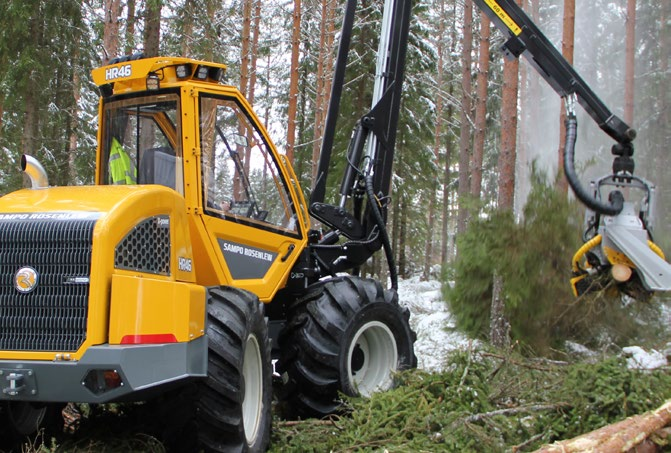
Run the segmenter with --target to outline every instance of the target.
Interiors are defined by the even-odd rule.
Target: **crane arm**
[[[522,54],[537,71],[562,98],[575,94],[579,103],[599,126],[605,132],[618,143],[623,144],[630,143],[635,137],[635,131],[622,120],[611,112],[588,85],[514,0],[473,0],[476,4],[489,18],[508,38],[503,47],[505,54],[510,58],[517,58]]]

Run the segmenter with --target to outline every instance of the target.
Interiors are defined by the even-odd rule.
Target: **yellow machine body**
[[[208,287],[227,285],[251,291],[266,304],[286,285],[292,267],[306,246],[309,223],[306,205],[291,166],[277,151],[261,123],[237,88],[221,83],[225,65],[180,58],[153,58],[126,61],[94,70],[92,75],[101,92],[95,186],[25,189],[0,197],[0,221],[22,230],[23,226],[44,224],[44,228],[60,228],[68,222],[91,222],[90,273],[84,276],[80,270],[68,275],[69,232],[45,245],[52,261],[63,268],[58,272],[44,264],[33,264],[41,256],[27,245],[29,237],[15,240],[23,248],[8,271],[15,287],[8,287],[9,296],[16,299],[17,317],[43,316],[39,310],[25,314],[21,305],[48,283],[63,286],[61,300],[66,299],[70,287],[86,288],[85,307],[63,308],[62,317],[79,309],[83,314],[76,322],[82,324],[74,346],[63,347],[58,331],[68,322],[41,319],[29,327],[36,338],[45,330],[52,339],[43,347],[20,338],[0,342],[0,368],[41,369],[46,363],[109,362],[106,355],[121,348],[189,343],[204,336]],[[129,179],[120,184],[111,165],[119,149],[131,149]],[[188,375],[189,369],[140,378],[144,387]],[[97,401],[110,400],[122,391],[118,389],[102,396],[72,391],[67,400]],[[35,396],[24,397],[41,401],[58,399],[56,389],[39,391],[33,382]],[[194,375],[202,375],[205,352],[201,351]],[[68,379],[48,368],[40,373],[54,379]],[[160,182],[159,173],[168,168],[169,183]],[[153,357],[157,354],[149,349],[139,357]],[[151,154],[149,174],[142,167]],[[21,288],[24,281],[39,288]],[[162,146],[146,151],[157,140]],[[221,201],[213,198],[231,192]]]

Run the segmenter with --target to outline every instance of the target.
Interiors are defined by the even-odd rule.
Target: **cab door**
[[[262,300],[270,300],[278,289],[284,286],[289,273],[306,242],[306,225],[297,195],[287,173],[263,128],[237,91],[232,90],[228,95],[203,92],[198,96],[202,202],[202,221],[210,242],[210,246],[220,265],[217,271],[219,283],[238,287],[252,291]]]

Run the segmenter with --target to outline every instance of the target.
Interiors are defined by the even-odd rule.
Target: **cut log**
[[[671,400],[667,400],[662,406],[655,410],[643,414],[630,417],[626,419],[572,439],[566,440],[542,447],[536,453],[571,453],[584,452],[607,453],[625,453],[631,451],[653,434],[671,423]]]

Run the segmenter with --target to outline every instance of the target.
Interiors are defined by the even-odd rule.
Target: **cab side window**
[[[281,176],[279,165],[273,157],[265,140],[237,103],[232,99],[207,96],[203,95],[200,100],[200,125],[204,207],[208,214],[261,226],[297,232],[297,224],[293,206],[286,185]]]

